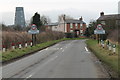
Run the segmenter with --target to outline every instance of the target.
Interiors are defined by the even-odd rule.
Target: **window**
[[[73,28],[73,24],[71,22],[70,24],[70,28]]]
[[[78,24],[76,22],[75,26],[77,30],[78,27]]]
[[[83,25],[83,24],[81,22],[80,27],[81,29]]]
[[[101,24],[105,25],[105,21],[101,21]]]
[[[73,32],[73,30],[70,30],[70,32]]]

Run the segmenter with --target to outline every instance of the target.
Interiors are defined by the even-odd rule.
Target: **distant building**
[[[14,25],[17,26],[25,27],[25,22],[24,11],[23,7],[16,7],[15,18],[15,20]]]
[[[120,14],[116,14],[104,15],[104,12],[102,12],[101,11],[100,16],[97,20],[98,23],[102,24],[104,29],[109,30],[117,29],[119,25],[120,28]]]
[[[118,14],[120,14],[120,0],[118,3]]]
[[[79,20],[75,19],[65,19],[65,20],[64,22],[64,18],[62,17],[59,22],[46,25],[47,29],[48,31],[48,29],[53,31],[57,31],[67,33],[74,33],[78,36],[84,36],[84,35],[86,28],[86,23],[84,22],[82,16]]]

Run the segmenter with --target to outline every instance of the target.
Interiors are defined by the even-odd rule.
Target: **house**
[[[58,31],[58,23],[52,23],[45,25],[46,29],[46,31],[50,30],[51,31]]]
[[[114,29],[118,29],[116,28],[120,27],[120,14],[114,14],[108,15],[104,15],[104,12],[102,12],[101,11],[100,16],[97,20],[98,23],[103,25],[103,28],[108,32]]]
[[[64,32],[69,33],[74,33],[78,36],[84,36],[84,35],[86,28],[86,24],[83,20],[82,16],[79,20],[75,19],[69,19],[65,20],[65,29],[66,31]]]
[[[82,16],[79,20],[75,19],[64,19],[63,15],[62,17],[61,15],[59,22],[46,25],[46,29],[49,30],[63,32],[67,34],[68,33],[73,33],[78,36],[84,36],[84,35],[86,28],[86,23],[84,22]]]

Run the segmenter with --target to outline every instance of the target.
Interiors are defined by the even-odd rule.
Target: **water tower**
[[[14,25],[17,26],[25,27],[25,22],[24,11],[23,7],[16,7],[15,17],[15,21]]]

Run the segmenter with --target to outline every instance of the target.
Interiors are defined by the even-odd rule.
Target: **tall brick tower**
[[[14,25],[17,26],[25,27],[25,22],[24,11],[23,7],[16,7],[15,18],[15,20]]]

